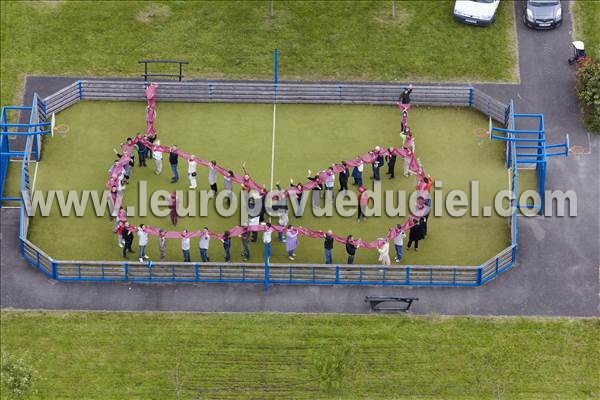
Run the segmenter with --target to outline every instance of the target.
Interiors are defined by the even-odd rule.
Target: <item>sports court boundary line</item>
[[[35,190],[35,186],[37,175],[38,170],[39,162],[35,162],[35,166],[34,175],[31,187],[31,192],[34,192]]]
[[[274,103],[273,106],[272,132],[272,145],[271,164],[270,185],[270,190],[274,189],[273,188],[274,174],[274,168],[275,150],[276,128],[276,103]]]

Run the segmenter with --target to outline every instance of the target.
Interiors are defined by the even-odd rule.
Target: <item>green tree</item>
[[[577,74],[577,88],[578,96],[582,105],[584,114],[584,124],[587,130],[600,134],[600,63],[590,58],[587,58],[579,64]]]

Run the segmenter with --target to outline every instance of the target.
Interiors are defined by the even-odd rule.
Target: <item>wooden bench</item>
[[[408,312],[411,306],[414,301],[418,301],[418,298],[404,297],[378,296],[366,296],[364,301],[369,303],[371,310],[375,312],[386,311],[395,312],[393,311],[404,312]],[[397,303],[389,306],[384,306],[383,307],[384,303]]]

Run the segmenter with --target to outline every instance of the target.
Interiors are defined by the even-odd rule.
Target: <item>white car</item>
[[[500,0],[457,0],[454,9],[454,15],[455,19],[461,22],[474,25],[487,26],[494,22]]]

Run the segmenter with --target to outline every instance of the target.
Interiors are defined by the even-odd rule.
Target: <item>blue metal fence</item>
[[[538,183],[539,205],[529,206],[525,204],[516,204],[522,209],[535,209],[539,215],[544,214],[545,204],[545,191],[547,162],[550,157],[567,157],[569,153],[569,138],[567,134],[563,143],[551,144],[546,144],[544,114],[527,114],[514,112],[514,104],[512,100],[510,105],[507,109],[505,128],[492,127],[491,139],[507,142],[507,168],[518,170],[519,168],[530,169],[535,168]],[[516,125],[516,119],[525,120],[532,120],[538,123],[534,129],[519,129]],[[515,170],[513,179],[515,186],[518,181]],[[519,195],[517,190],[514,195]]]
[[[44,102],[34,93],[31,106],[3,106],[0,115],[0,201],[21,201],[20,197],[4,197],[4,189],[6,182],[9,164],[10,160],[25,160],[27,157],[27,164],[32,160],[36,161],[40,160],[43,140],[43,136],[51,133],[51,123],[46,120],[46,107]],[[12,136],[21,136],[26,138],[25,145],[26,149],[20,150],[11,147],[9,139]],[[18,112],[20,122],[11,122],[16,117],[10,115],[11,112]],[[28,165],[23,167],[28,169]]]
[[[128,282],[215,283],[245,283],[262,284],[267,288],[271,285],[362,285],[452,287],[472,287],[481,286],[513,265],[512,246],[508,247],[499,254],[482,265],[477,267],[461,266],[426,266],[334,265],[285,264],[261,263],[197,263],[163,262],[152,263],[105,261],[63,261],[53,259],[25,238],[21,237],[23,258],[49,277],[59,281]]]

